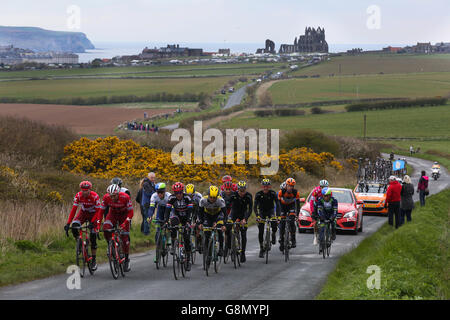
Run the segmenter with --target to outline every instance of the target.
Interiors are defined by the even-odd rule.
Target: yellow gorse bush
[[[83,138],[68,145],[64,148],[65,156],[62,161],[64,170],[76,173],[89,174],[94,177],[103,178],[110,178],[117,176],[135,178],[146,176],[148,172],[155,171],[163,181],[181,181],[188,180],[194,182],[210,181],[219,183],[221,176],[225,173],[240,179],[256,178],[260,176],[260,168],[270,166],[270,160],[276,160],[274,156],[265,156],[260,158],[257,153],[246,151],[242,153],[235,152],[233,164],[226,164],[226,156],[223,157],[223,164],[208,163],[210,159],[203,158],[203,164],[194,164],[194,154],[187,155],[191,160],[191,164],[175,164],[172,160],[171,153],[160,150],[141,146],[132,140],[119,140],[116,136],[92,140]],[[343,168],[331,153],[325,152],[318,154],[307,148],[297,148],[279,155],[279,171],[271,178],[281,180],[295,172],[319,172],[326,166],[330,166],[339,170]],[[238,159],[245,160],[245,164],[238,164]]]

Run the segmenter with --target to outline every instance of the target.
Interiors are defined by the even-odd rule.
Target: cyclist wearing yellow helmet
[[[211,227],[215,228],[218,224],[223,226],[223,221],[226,214],[226,206],[225,202],[223,198],[219,196],[219,191],[218,187],[214,186],[209,187],[208,194],[201,199],[199,205],[198,219],[200,223],[199,228],[203,230],[203,226],[207,227]],[[219,250],[218,255],[221,256],[223,255],[223,246],[224,238],[222,230],[219,230],[218,234],[219,236]],[[205,231],[205,243],[208,243],[211,233],[210,231]]]
[[[271,189],[271,183],[269,179],[263,179],[261,183],[262,187],[262,190],[257,192],[255,196],[254,205],[254,211],[258,225],[259,232],[258,237],[260,245],[260,252],[259,257],[262,258],[264,257],[264,248],[263,244],[264,228],[264,222],[260,219],[271,218],[272,238],[272,244],[276,244],[276,234],[278,226],[277,218],[280,214],[280,204],[276,192]]]
[[[192,184],[187,184],[186,187],[186,194],[190,197],[192,201],[194,206],[193,209],[192,219],[193,227],[193,231],[195,232],[196,238],[196,247],[195,245],[196,251],[197,251],[201,254],[202,253],[202,249],[201,242],[202,244],[201,234],[198,227],[200,223],[198,217],[199,205],[200,201],[203,197],[201,193],[195,191],[195,186]]]
[[[232,203],[230,217],[233,222],[240,221],[241,242],[241,253],[240,262],[246,262],[245,252],[247,240],[247,236],[246,235],[248,226],[247,222],[252,213],[253,203],[253,198],[251,194],[247,190],[247,185],[245,181],[239,181],[238,186],[238,191],[233,193],[231,200]],[[227,242],[227,246],[231,248],[231,237],[228,237]]]

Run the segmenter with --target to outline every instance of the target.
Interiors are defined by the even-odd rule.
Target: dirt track
[[[83,134],[96,134],[100,135],[112,134],[117,126],[121,123],[137,119],[143,119],[145,111],[149,117],[156,114],[172,113],[175,109],[140,109],[120,108],[89,106],[53,105],[25,104],[0,104],[0,116],[6,115],[22,117],[50,124],[62,125],[73,129],[76,133]]]

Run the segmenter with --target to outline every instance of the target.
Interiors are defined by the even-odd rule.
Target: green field
[[[39,98],[48,98],[46,99],[77,97],[117,96],[124,95],[134,95],[141,96],[149,94],[165,92],[174,94],[193,93],[201,93],[199,92],[211,93],[218,89],[229,81],[233,79],[232,77],[216,77],[214,78],[167,79],[86,79],[52,80],[20,81],[0,82],[0,97]]]
[[[328,61],[290,73],[291,76],[310,75],[314,75],[318,74],[322,76],[327,76],[331,74],[339,76],[339,64],[341,67],[341,75],[366,74],[378,74],[382,72],[386,74],[397,73],[444,72],[450,72],[450,54],[417,55],[409,54],[363,54],[365,55],[331,57]]]
[[[379,230],[369,237],[363,240],[359,246],[340,258],[334,271],[329,275],[326,283],[316,299],[376,300],[383,299],[439,299],[446,300],[450,299],[448,252],[450,238],[448,236],[449,221],[448,217],[450,206],[448,199],[450,194],[448,189],[428,198],[425,207],[420,207],[417,202],[412,214],[412,221],[396,229],[386,223]],[[378,266],[380,273],[380,279],[379,288],[368,289],[367,284],[375,284],[368,278],[375,273],[367,271],[369,266]]]
[[[69,69],[41,70],[11,71],[0,71],[0,79],[34,78],[61,77],[95,76],[99,77],[104,76],[165,76],[188,75],[208,75],[251,74],[260,73],[275,68],[280,68],[284,63],[261,63],[253,64],[248,63],[244,64],[205,65],[168,65],[160,66],[156,65],[150,66],[111,67],[91,68]]]
[[[324,132],[325,134],[343,136],[363,137],[363,115],[367,114],[367,137],[384,137],[388,138],[395,137],[401,138],[406,137],[422,137],[435,138],[440,137],[445,140],[450,140],[450,133],[448,126],[450,119],[450,104],[445,106],[386,110],[362,112],[346,112],[315,115],[309,114],[302,116],[278,117],[257,117],[251,112],[246,112],[238,117],[231,119],[220,124],[221,128],[276,128],[285,130],[300,129],[312,129]]]
[[[275,105],[303,103],[303,102],[326,101],[345,100],[350,99],[355,100],[369,98],[383,98],[404,97],[409,98],[416,97],[439,96],[448,96],[450,93],[450,72],[441,72],[439,73],[405,74],[352,76],[297,79],[282,81],[273,84],[268,90]]]

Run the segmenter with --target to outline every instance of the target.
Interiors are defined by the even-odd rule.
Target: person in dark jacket
[[[400,222],[402,225],[405,221],[405,215],[407,220],[409,223],[411,220],[411,213],[414,208],[413,193],[414,195],[414,187],[409,176],[405,175],[403,179],[403,182],[401,192],[400,215]]]
[[[428,190],[428,183],[429,179],[426,175],[426,172],[424,171],[421,172],[421,177],[418,184],[417,191],[419,193],[420,205],[423,206],[425,205],[425,196],[429,194],[426,193],[426,190]]]
[[[146,178],[144,178],[142,186],[143,191],[142,192],[142,197],[141,204],[143,208],[144,223],[144,227],[143,229],[144,235],[148,235],[150,232],[151,221],[147,218],[149,218],[148,211],[149,213],[150,203],[150,199],[154,192],[156,192],[155,187],[156,176],[154,172],[150,172]]]
[[[136,199],[135,199],[139,206],[142,218],[141,229],[142,234],[144,231],[144,213],[143,208],[141,204],[142,200],[143,187],[143,183],[144,179],[143,178],[140,182],[139,190],[136,196]]]
[[[389,176],[389,186],[387,190],[385,207],[388,206],[388,222],[391,227],[394,223],[395,218],[395,228],[398,228],[400,225],[400,207],[401,195],[400,195],[402,187],[398,181],[397,181],[395,176]]]

